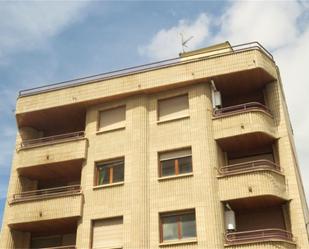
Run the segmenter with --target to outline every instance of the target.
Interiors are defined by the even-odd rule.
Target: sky
[[[276,1],[78,1],[56,2],[0,1],[0,168],[0,225],[2,218],[13,153],[15,146],[16,125],[14,113],[16,100],[19,90],[109,71],[175,57],[182,51],[180,33],[187,37],[194,37],[188,44],[188,51],[228,40],[233,45],[254,41],[258,41],[272,53],[276,62],[280,69],[293,128],[303,181],[308,200],[309,192],[309,155],[308,151],[309,137],[309,111],[303,107],[309,106],[309,78],[307,74],[309,63],[309,1]]]

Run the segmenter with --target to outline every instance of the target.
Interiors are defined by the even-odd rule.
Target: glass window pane
[[[196,237],[196,229],[195,214],[193,213],[189,213],[191,214],[185,214],[181,216],[182,235],[182,238],[189,238]]]
[[[163,241],[170,240],[178,240],[178,234],[177,217],[175,216],[171,216],[173,217],[164,217],[161,219],[162,223]]]
[[[188,157],[180,158],[178,159],[179,167],[179,172],[180,174],[184,173],[188,173],[192,172],[192,157],[190,156]]]
[[[113,160],[105,162],[97,166],[98,174],[98,185],[107,184],[124,181],[124,159],[119,159],[117,160]]]
[[[122,164],[120,165],[114,166],[113,169],[113,182],[120,182],[124,181],[124,165]]]
[[[161,176],[166,176],[175,175],[175,160],[164,160],[166,161],[161,161]]]
[[[109,173],[109,167],[100,166],[102,167],[98,167],[98,185],[107,184],[108,184],[110,180]]]

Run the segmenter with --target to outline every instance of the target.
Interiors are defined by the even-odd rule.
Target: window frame
[[[126,125],[126,104],[122,104],[120,105],[119,105],[103,109],[99,109],[97,112],[97,123],[96,132],[98,133],[102,133],[110,131],[118,130],[123,129],[125,129]],[[124,108],[125,117],[124,120],[124,125],[122,126],[111,128],[101,128],[101,114],[104,112],[111,111],[119,108]]]
[[[159,179],[162,179],[172,177],[180,177],[183,175],[192,174],[193,172],[193,162],[192,151],[192,147],[190,146],[188,147],[184,147],[170,150],[158,152],[158,171]],[[191,157],[191,171],[189,172],[183,173],[179,173],[179,159],[186,158],[188,157]],[[175,174],[164,176],[162,174],[163,170],[162,169],[162,161],[170,161],[168,160],[173,160],[174,162],[174,170]],[[183,150],[190,150],[191,152],[191,154],[186,156],[182,156],[168,159],[162,160],[160,158],[161,155],[167,153],[181,151]]]
[[[195,239],[197,239],[197,232],[196,217],[196,213],[195,209],[187,209],[189,210],[172,211],[159,213],[159,242],[162,243],[167,243],[180,242]],[[163,222],[162,220],[167,217],[174,217],[176,216],[177,218],[177,239],[166,240],[162,239],[164,238],[163,229]],[[195,219],[194,218],[195,224],[195,237],[187,238],[183,238],[182,235],[182,227],[181,216],[185,215],[187,214],[193,214]]]
[[[121,157],[119,157],[105,160],[101,161],[95,162],[95,166],[94,183],[94,187],[101,187],[113,185],[120,184],[124,183],[125,175],[125,157],[123,156]],[[118,163],[116,162],[122,162],[123,164],[123,180],[121,181],[114,182],[114,169],[112,169],[120,164],[116,164],[111,166],[108,165],[104,166],[104,164],[114,163]],[[108,172],[109,176],[109,182],[104,184],[99,184],[99,168],[101,167],[107,167],[109,168]]]
[[[159,123],[166,122],[174,120],[182,119],[190,117],[190,110],[189,93],[187,92],[183,93],[181,93],[179,94],[166,97],[160,98],[157,99],[157,112],[156,110],[157,120],[156,118],[157,123]],[[160,120],[160,102],[172,99],[179,97],[183,97],[186,96],[188,105],[188,114],[184,115],[177,116],[170,118],[163,119],[161,118]]]

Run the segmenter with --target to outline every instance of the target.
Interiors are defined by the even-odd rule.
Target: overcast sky
[[[15,140],[16,128],[14,113],[16,98],[19,90],[56,82],[141,64],[158,60],[177,57],[181,49],[179,32],[183,33],[185,37],[195,36],[188,44],[189,49],[201,48],[219,42],[229,40],[233,45],[257,40],[273,53],[275,59],[280,68],[295,136],[304,185],[308,196],[309,192],[309,157],[308,153],[309,135],[309,113],[307,108],[309,104],[309,77],[307,76],[309,65],[309,1],[303,1],[189,1],[159,1],[155,2],[145,1],[89,2],[85,1],[55,2],[11,2],[0,1],[0,156],[0,223],[2,218]]]

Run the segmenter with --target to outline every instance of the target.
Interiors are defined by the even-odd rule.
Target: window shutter
[[[107,249],[110,248],[122,248],[123,244],[123,217],[117,218],[106,219],[94,221],[93,228],[93,248]]]
[[[102,130],[108,130],[120,128],[125,127],[125,114],[126,110],[125,106],[115,108],[106,110],[100,112],[99,129]]]
[[[160,161],[174,159],[184,157],[190,156],[192,155],[191,148],[186,148],[184,149],[178,150],[167,152],[160,153]]]
[[[184,117],[189,115],[189,110],[188,95],[183,95],[179,96],[166,99],[160,100],[158,102],[158,118],[160,121],[163,120],[167,120],[180,117]]]

